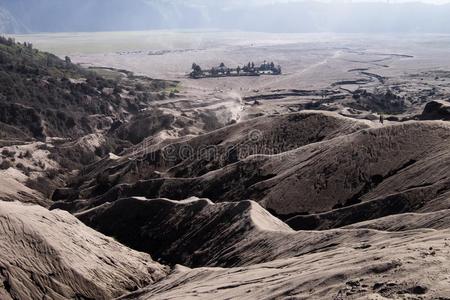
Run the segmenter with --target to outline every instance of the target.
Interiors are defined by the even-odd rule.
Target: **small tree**
[[[192,69],[191,76],[195,78],[201,76],[203,72],[200,66],[195,63],[192,64]]]

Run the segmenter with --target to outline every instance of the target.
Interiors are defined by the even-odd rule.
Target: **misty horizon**
[[[412,2],[394,1],[353,1],[348,2],[322,1],[246,1],[244,5],[241,1],[187,1],[139,0],[131,1],[113,0],[109,1],[99,0],[88,0],[83,2],[72,0],[62,1],[52,0],[0,0],[0,32],[5,33],[82,32],[111,31],[136,31],[160,29],[201,29],[234,30],[285,33],[312,33],[321,32],[356,33],[450,33],[450,3],[441,1]]]

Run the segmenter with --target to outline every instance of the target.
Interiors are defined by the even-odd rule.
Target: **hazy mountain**
[[[195,29],[204,28],[276,32],[441,32],[450,32],[450,5],[436,5],[421,3],[404,3],[390,4],[382,2],[364,3],[343,3],[297,2],[280,3],[247,1],[243,3],[239,1],[209,1],[199,0],[195,1],[161,0],[64,0],[0,0],[0,5],[10,11],[13,16],[33,32],[90,31],[99,31],[189,28]],[[15,32],[17,28],[5,26],[2,31],[7,32]]]

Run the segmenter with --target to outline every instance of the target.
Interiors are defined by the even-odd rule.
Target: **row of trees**
[[[0,44],[6,45],[7,46],[11,46],[20,45],[20,43],[16,43],[15,39],[11,37],[0,36]],[[33,48],[33,44],[28,42],[29,43],[25,42],[23,43],[23,47],[28,48],[26,49],[32,50]]]
[[[272,62],[269,63],[265,61],[260,66],[256,66],[254,62],[250,62],[242,67],[238,66],[235,68],[229,68],[222,62],[218,67],[214,67],[208,70],[203,70],[198,64],[194,63],[192,65],[192,71],[190,75],[193,78],[198,78],[212,76],[210,77],[215,77],[221,75],[231,76],[250,75],[268,74],[279,75],[282,73],[281,66],[277,66]]]
[[[0,44],[7,45],[7,46],[11,46],[15,45],[15,39],[10,37],[9,38],[2,36],[0,36]]]

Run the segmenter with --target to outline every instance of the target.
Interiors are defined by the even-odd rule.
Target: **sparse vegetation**
[[[120,76],[105,78],[97,73],[97,69],[89,70],[80,67],[72,63],[68,56],[63,61],[54,55],[36,50],[28,43],[20,44],[9,38],[0,37],[0,122],[16,127],[30,136],[42,140],[47,136],[77,137],[94,132],[102,121],[88,118],[92,115],[122,119],[127,118],[127,108],[151,102],[154,98],[151,93],[156,93],[159,99],[168,95],[159,92],[176,84],[158,80],[154,80],[141,76],[136,76],[129,72],[122,70],[102,69],[102,73],[106,70],[120,74]],[[126,91],[134,91],[129,94],[135,99],[122,99],[121,94]],[[108,89],[113,92],[109,93],[100,92]],[[41,125],[45,122],[46,126]]]
[[[12,167],[11,161],[10,163],[8,160],[2,160],[0,163],[0,170],[6,170],[10,168],[11,167]]]
[[[11,151],[7,149],[3,149],[1,153],[4,157],[12,158],[14,157],[16,153],[15,151]]]

